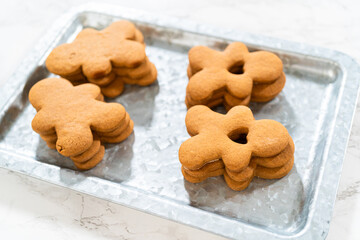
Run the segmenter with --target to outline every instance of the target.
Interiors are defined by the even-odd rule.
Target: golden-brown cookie
[[[80,68],[83,74],[88,78],[102,78],[111,72],[112,66],[133,68],[141,64],[145,59],[145,48],[143,44],[130,39],[136,39],[136,27],[129,21],[122,20],[113,23],[106,28],[100,31],[88,28],[81,31],[73,42],[60,45],[51,52],[46,61],[46,66],[50,72],[60,75],[68,76],[78,72]]]
[[[285,127],[279,123],[273,120],[255,120],[250,109],[244,106],[238,106],[234,107],[225,115],[214,112],[206,106],[198,105],[189,109],[185,120],[188,133],[192,137],[181,144],[179,151],[179,159],[182,165],[182,171],[185,178],[191,182],[200,182],[209,177],[224,175],[225,180],[230,187],[235,190],[241,190],[247,187],[254,176],[269,179],[280,178],[284,176],[291,170],[294,160],[294,144]]]
[[[117,136],[108,137],[106,136],[100,136],[101,141],[105,143],[117,143],[123,141],[130,136],[131,133],[133,132],[134,124],[132,120],[130,120],[128,127],[120,134]]]
[[[188,132],[193,137],[184,142],[181,146],[179,152],[179,158],[181,163],[190,169],[197,169],[207,163],[216,159],[222,159],[227,168],[234,171],[239,171],[245,168],[249,164],[251,156],[266,157],[274,156],[282,151],[289,143],[289,135],[285,127],[273,120],[254,120],[251,110],[246,107],[237,107],[230,111],[225,115],[214,112],[206,106],[199,105],[190,108],[186,116],[186,124]],[[235,139],[242,134],[246,134],[247,144],[239,144],[231,139]]]
[[[116,74],[113,72],[112,72],[107,75],[101,78],[88,78],[88,81],[91,83],[93,83],[101,87],[107,86],[108,85],[116,78]]]
[[[189,174],[189,170],[188,172],[183,166],[181,169],[181,170],[184,177],[187,181],[194,183],[198,183],[203,181],[208,178],[212,177],[216,177],[224,174],[224,169],[220,169],[216,170],[206,173],[206,175],[198,176],[194,176]]]
[[[266,179],[276,179],[281,178],[288,174],[292,168],[294,163],[294,157],[293,155],[289,161],[288,161],[282,166],[274,168],[268,168],[261,166],[258,165],[255,170],[255,176]]]
[[[105,153],[105,149],[104,146],[100,146],[100,148],[98,152],[91,158],[88,161],[84,162],[78,162],[74,161],[74,165],[75,165],[77,169],[82,170],[86,170],[90,169],[94,167],[100,162],[101,162],[103,158]]]
[[[116,137],[123,133],[128,127],[129,129],[130,120],[131,120],[129,115],[130,114],[126,113],[125,119],[120,127],[116,128],[116,129],[109,132],[98,132],[99,137],[100,136],[109,137]]]
[[[187,70],[189,81],[186,92],[186,104],[188,108],[195,105],[205,105],[217,103],[225,105],[228,110],[237,105],[248,105],[251,97],[251,101],[255,101],[262,102],[271,100],[279,94],[285,85],[285,77],[281,60],[275,54],[265,51],[249,52],[246,46],[239,42],[235,42],[228,45],[228,47],[222,52],[213,50],[204,46],[196,46],[189,50],[189,64]],[[223,92],[222,103],[213,95],[219,91]]]
[[[122,93],[124,89],[124,82],[122,78],[123,77],[117,76],[109,85],[101,87],[101,91],[103,95],[107,97],[112,98],[116,97]]]
[[[209,177],[209,173],[217,171],[222,173],[218,175],[222,175],[222,174],[224,170],[225,166],[222,160],[216,160],[212,162],[206,164],[200,168],[196,170],[192,170],[188,169],[184,166],[182,166],[183,170],[184,171],[188,174],[194,177],[199,178]]]
[[[244,169],[238,172],[234,172],[225,167],[226,172],[229,178],[234,179],[232,180],[239,182],[243,182],[252,179],[254,176],[256,167],[257,167],[256,163],[252,161],[250,161],[249,165]]]
[[[81,73],[77,73],[79,74],[71,75],[61,75],[61,77],[66,79],[72,82],[77,82],[86,81],[86,77]]]
[[[260,166],[267,168],[275,168],[280,167],[287,163],[290,158],[294,155],[295,147],[295,146],[293,141],[291,137],[289,140],[289,144],[288,145],[283,151],[276,155],[271,157],[252,157],[251,161],[252,161],[259,165]]]
[[[96,100],[100,94],[100,89],[96,85],[90,84],[85,84],[73,87],[71,83],[65,79],[55,78],[50,78],[37,82],[31,89],[29,93],[29,98],[30,102],[38,112],[32,122],[32,126],[35,131],[41,134],[48,132],[50,133],[55,131],[57,136],[56,148],[63,156],[72,156],[80,154],[89,149],[93,142],[93,136],[92,131],[109,132],[120,127],[125,119],[126,112],[123,106],[117,103],[106,103]]]
[[[281,91],[285,85],[286,81],[286,77],[284,73],[282,73],[282,75],[277,79],[273,82],[268,84],[255,83],[253,86],[251,97],[251,101],[256,102],[265,102],[269,101],[278,95]]]
[[[135,68],[119,67],[114,67],[113,70],[114,73],[119,76],[125,76],[132,79],[138,79],[143,77],[150,73],[151,69],[151,67],[154,65],[149,61],[150,60],[146,57],[144,62],[139,65],[139,66]]]
[[[72,156],[71,157],[71,158],[74,162],[83,163],[87,161],[93,157],[99,152],[101,145],[100,139],[98,138],[96,134],[94,134],[94,137],[93,142],[89,149],[84,152],[78,155]]]
[[[101,87],[102,92],[105,96],[113,98],[121,94],[124,88],[124,83],[133,84],[144,86],[151,84],[156,80],[157,72],[155,67],[146,56],[145,49],[144,38],[141,32],[130,22],[124,20],[113,23],[106,28],[100,31],[92,29],[83,29],[72,43],[60,45],[51,52],[46,61],[46,66],[50,71],[63,77],[71,81],[73,85],[79,85],[88,82],[93,83]]]
[[[244,181],[239,181],[241,182],[236,181],[229,177],[228,173],[226,172],[224,172],[224,177],[225,181],[230,188],[235,191],[241,191],[247,188],[251,182],[252,180],[252,178]]]
[[[157,78],[157,71],[154,64],[150,63],[150,69],[148,73],[142,77],[138,78],[133,78],[126,76],[121,77],[125,84],[133,84],[141,86],[146,86],[152,84]]]

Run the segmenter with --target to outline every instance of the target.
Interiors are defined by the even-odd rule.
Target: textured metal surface
[[[262,239],[324,239],[327,233],[356,102],[359,79],[359,66],[349,57],[339,52],[281,40],[209,27],[185,21],[107,5],[90,4],[71,11],[53,26],[8,82],[0,90],[0,166],[79,191],[231,238]],[[224,48],[227,43],[235,40],[244,42],[252,49],[266,49],[277,53],[283,60],[287,77],[287,83],[282,93],[273,101],[263,104],[250,104],[256,119],[269,118],[279,121],[286,126],[296,145],[295,166],[289,175],[279,180],[269,180],[255,179],[246,191],[234,192],[227,187],[222,177],[213,178],[199,184],[187,183],[182,177],[177,154],[180,144],[189,137],[184,124],[186,109],[184,102],[186,83],[187,52],[192,46],[201,44],[220,49]],[[124,143],[107,145],[105,158],[96,168],[83,173],[75,171],[71,161],[59,155],[56,151],[48,149],[43,141],[32,131],[30,123],[36,112],[27,101],[28,90],[37,81],[50,75],[44,67],[44,60],[53,46],[70,41],[84,27],[102,28],[121,17],[135,21],[146,37],[148,57],[158,68],[158,82],[148,87],[127,86],[126,90],[120,97],[110,100],[123,104],[136,124],[134,132]]]

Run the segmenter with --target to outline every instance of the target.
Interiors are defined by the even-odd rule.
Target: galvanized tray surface
[[[183,20],[165,17],[109,5],[89,4],[73,10],[59,20],[40,41],[32,53],[22,63],[19,69],[0,90],[0,167],[8,169],[121,204],[230,238],[255,239],[323,239],[327,234],[348,139],[359,85],[359,66],[350,57],[335,51],[261,36],[204,26]],[[186,83],[187,51],[193,46],[201,44],[222,50],[231,41],[241,41],[247,44],[251,50],[263,49],[272,51],[279,55],[284,63],[287,83],[282,93],[269,103],[250,105],[257,119],[268,118],[277,120],[286,126],[296,145],[295,165],[289,175],[279,180],[254,179],[249,188],[241,192],[232,191],[226,185],[222,177],[211,178],[201,184],[192,184],[183,180],[177,155],[180,144],[188,138],[184,122],[186,111],[184,102]],[[51,76],[44,66],[44,61],[53,47],[62,43],[72,41],[78,32],[85,27],[103,28],[117,19],[128,19],[136,23],[145,36],[148,56],[158,69],[158,82],[148,87],[127,86],[125,92],[116,99],[107,99],[123,104],[135,123],[134,133],[123,143],[106,145],[106,153],[103,161],[95,168],[86,172],[76,172],[70,160],[47,148],[45,143],[32,131],[30,123],[36,112],[27,101],[29,88],[40,79]]]

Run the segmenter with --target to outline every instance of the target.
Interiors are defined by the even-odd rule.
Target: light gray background
[[[65,189],[21,175],[0,169],[0,234],[3,239],[154,239],[223,239],[208,233],[152,216],[114,204]],[[177,1],[155,0],[149,1],[139,0],[129,1],[102,1],[145,10],[164,15],[169,15],[188,19],[202,23],[281,38],[288,40],[307,43],[334,49],[347,53],[359,62],[360,58],[360,2],[355,0],[317,1],[306,0],[302,1],[292,1],[280,0],[271,2],[258,0],[247,1],[231,0],[185,0]],[[17,70],[22,59],[37,42],[55,20],[71,7],[88,1],[48,1],[42,0],[24,1],[14,0],[0,1],[0,86],[7,81],[10,75]],[[332,220],[328,239],[360,239],[360,170],[360,106],[358,105],[355,117]]]

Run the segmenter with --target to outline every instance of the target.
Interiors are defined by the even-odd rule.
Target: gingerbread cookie
[[[121,94],[124,88],[124,83],[135,84],[143,86],[149,85],[155,81],[157,77],[157,72],[155,67],[146,56],[143,34],[130,22],[124,20],[113,23],[102,31],[98,31],[94,29],[85,29],[78,34],[75,40],[71,43],[64,44],[57,47],[51,52],[46,61],[46,65],[49,71],[69,80],[75,85],[91,82],[101,87],[103,94],[108,97],[115,97]]]
[[[266,102],[272,99],[280,93],[285,84],[286,80],[281,60],[275,54],[264,51],[260,51],[249,53],[247,47],[243,44],[239,42],[230,43],[223,52],[213,50],[204,46],[196,46],[189,50],[189,65],[187,71],[189,81],[186,91],[186,104],[188,108],[195,105],[205,105],[211,107],[222,104],[229,110],[231,107],[239,105],[248,105],[250,101]]]
[[[202,181],[209,177],[215,176],[224,175],[226,181],[232,189],[239,190],[246,188],[254,176],[268,179],[275,178],[280,178],[284,176],[291,170],[294,160],[294,144],[285,127],[279,123],[273,120],[255,120],[250,109],[244,106],[240,106],[234,107],[225,115],[214,112],[206,106],[199,105],[190,108],[186,116],[186,127],[191,138],[181,144],[179,151],[179,159],[182,165],[182,169],[185,179],[191,182],[197,182]]]
[[[105,103],[100,92],[100,88],[92,84],[84,84],[74,87],[69,81],[59,78],[49,78],[40,81],[33,86],[29,93],[29,99],[31,103],[37,111],[32,123],[33,130],[40,134],[41,138],[45,141],[50,148],[56,148],[59,153],[72,159],[79,168],[83,169],[90,166],[95,166],[102,159],[103,153],[101,143],[110,142],[120,142],[127,138],[131,133],[133,129],[132,121],[122,105],[117,103]],[[107,138],[102,137],[107,135]],[[88,164],[84,165],[85,161]]]
[[[46,67],[52,72],[59,75],[70,75],[82,71],[85,76],[89,78],[100,78],[110,73],[112,69],[112,65],[120,67],[135,67],[141,64],[145,58],[145,52],[144,45],[136,41],[130,40],[135,38],[135,26],[127,21],[119,21],[113,23],[108,27],[101,31],[89,28],[82,31],[78,34],[75,40],[71,43],[64,44],[57,47],[51,52],[46,61]]]

